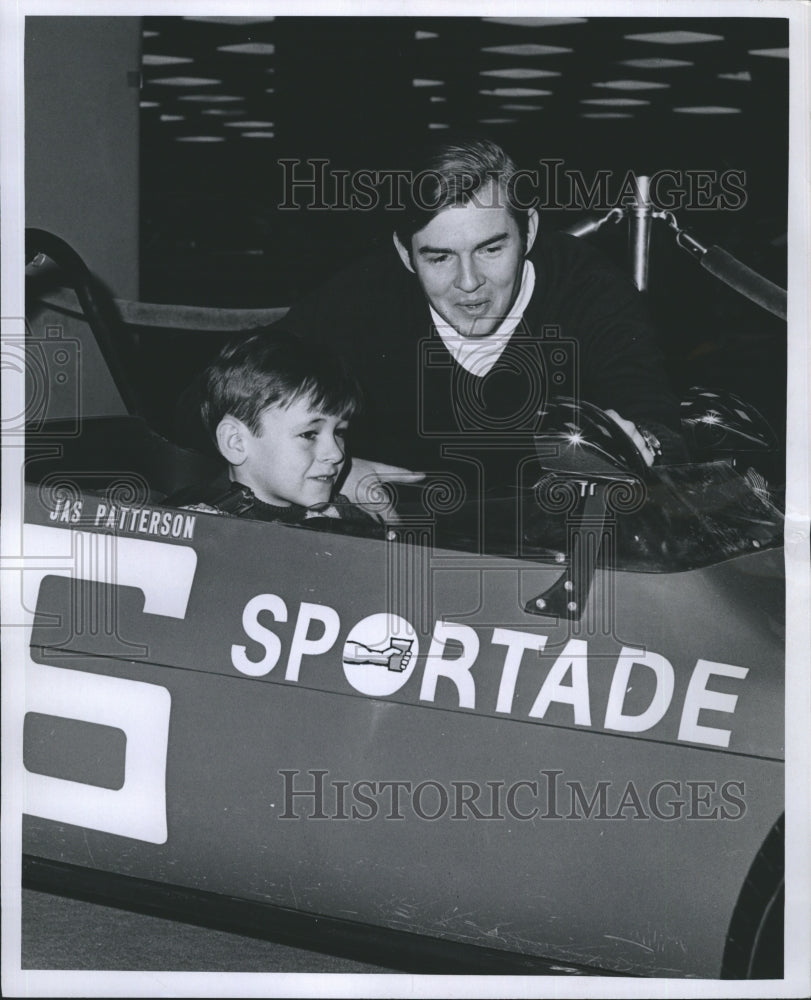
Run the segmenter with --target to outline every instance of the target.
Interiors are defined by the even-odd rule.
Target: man
[[[514,196],[515,165],[500,147],[483,139],[439,146],[413,177],[409,207],[395,221],[394,254],[379,255],[348,269],[292,309],[283,323],[301,334],[327,337],[351,362],[369,399],[353,443],[354,459],[349,488],[377,480],[412,482],[422,477],[407,470],[429,474],[452,469],[471,488],[490,490],[518,486],[546,405],[560,395],[585,399],[608,411],[632,441],[644,463],[681,458],[677,401],[669,390],[656,337],[634,284],[581,240],[539,230],[538,211],[521,207]]]

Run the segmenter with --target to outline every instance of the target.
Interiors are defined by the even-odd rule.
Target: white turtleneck
[[[444,321],[434,309],[430,307],[432,320],[443,342],[455,361],[473,375],[483,377],[491,370],[498,360],[523,316],[524,311],[533,294],[535,283],[535,274],[532,262],[525,260],[520,289],[508,316],[504,318],[495,330],[483,337],[465,337]]]

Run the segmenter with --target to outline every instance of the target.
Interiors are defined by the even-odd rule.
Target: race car
[[[29,657],[25,670],[23,883],[322,947],[384,951],[393,966],[419,971],[518,971],[716,978],[781,976],[783,942],[784,580],[781,513],[773,491],[748,458],[764,441],[744,408],[745,446],[731,424],[694,463],[646,470],[629,453],[615,424],[589,405],[564,400],[552,407],[517,492],[467,501],[441,480],[400,498],[400,521],[381,536],[321,518],[298,525],[252,521],[169,506],[173,491],[212,472],[212,459],[176,446],[149,424],[128,390],[128,363],[143,336],[104,308],[85,265],[60,240],[33,231],[27,255],[32,286],[26,354],[29,389],[23,547]],[[702,406],[722,410],[720,399],[700,389],[689,403],[687,419],[701,424]]]

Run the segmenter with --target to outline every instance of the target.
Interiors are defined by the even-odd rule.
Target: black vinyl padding
[[[139,417],[102,417],[84,419],[79,435],[61,434],[71,428],[54,422],[45,425],[29,437],[25,468],[25,481],[42,484],[48,490],[107,492],[112,489],[120,493],[120,502],[132,504],[158,502],[181,489],[216,476],[221,466],[212,458],[192,450],[181,448],[155,432]]]

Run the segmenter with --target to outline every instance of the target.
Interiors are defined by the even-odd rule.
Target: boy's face
[[[271,504],[283,506],[294,504],[317,508],[329,502],[345,457],[345,436],[347,421],[342,418],[328,415],[313,407],[310,398],[302,397],[286,406],[276,405],[268,407],[262,414],[259,434],[246,433],[244,462],[234,469],[234,478],[250,487],[259,499]]]

